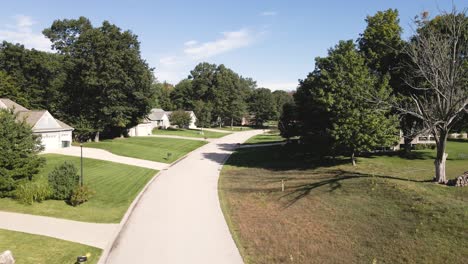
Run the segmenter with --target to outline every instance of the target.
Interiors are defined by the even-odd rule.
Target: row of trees
[[[55,53],[50,53],[25,49],[22,45],[3,42],[0,47],[0,97],[7,97],[29,108],[36,109],[47,109],[53,114],[76,128],[75,134],[83,138],[95,137],[98,141],[101,131],[111,135],[124,133],[126,129],[135,125],[148,113],[152,106],[155,92],[152,86],[154,79],[152,70],[140,56],[140,47],[137,36],[129,31],[124,31],[105,20],[100,27],[93,27],[87,18],[81,17],[77,19],[55,20],[50,28],[44,29],[43,34],[51,40]]]
[[[268,89],[264,88],[257,88],[256,82],[250,78],[245,78],[223,65],[217,65],[204,62],[197,65],[190,73],[189,77],[181,81],[174,86],[167,83],[154,83],[156,94],[156,105],[166,110],[174,110],[181,109],[194,111],[197,117],[199,127],[207,127],[218,123],[218,125],[239,123],[243,117],[252,116],[256,125],[261,125],[268,120],[277,120],[282,112],[282,106],[287,102],[292,102],[292,96],[288,93],[284,91],[276,91],[272,92]]]
[[[465,14],[454,11],[449,14],[444,14],[430,20],[426,12],[416,19],[417,30],[408,42],[401,39],[402,29],[399,25],[398,11],[390,9],[366,18],[367,27],[357,41],[341,41],[328,52],[328,56],[316,59],[315,70],[302,80],[294,96],[294,102],[285,105],[279,126],[283,135],[289,137],[299,135],[307,141],[326,142],[330,153],[349,154],[353,163],[355,154],[373,150],[379,147],[390,147],[397,144],[400,129],[404,132],[405,142],[409,143],[416,136],[421,133],[431,133],[437,141],[437,157],[435,161],[435,181],[446,182],[445,169],[446,152],[445,147],[449,131],[462,129],[463,124],[466,125],[468,106],[468,63],[466,59],[468,43],[468,20]]]

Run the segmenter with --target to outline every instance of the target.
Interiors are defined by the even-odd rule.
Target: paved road
[[[178,264],[217,263],[242,263],[242,259],[229,231],[220,207],[217,188],[219,173],[225,160],[236,146],[249,138],[263,132],[254,130],[250,131],[235,133],[216,140],[194,151],[187,157],[160,174],[158,178],[150,185],[133,212],[109,256],[106,263],[116,264],[139,263]]]
[[[52,237],[79,243],[101,248],[105,248],[113,237],[118,228],[118,224],[108,224],[88,223],[50,217],[32,215],[16,213],[4,212],[0,211],[0,228],[10,230]]]
[[[108,151],[102,149],[92,148],[83,148],[83,157],[109,161],[131,165],[143,167],[152,169],[161,170],[167,168],[170,164],[145,160],[134,158],[127,157],[116,155]],[[50,153],[80,157],[81,153],[80,147],[71,146],[73,147],[44,151],[43,154]]]

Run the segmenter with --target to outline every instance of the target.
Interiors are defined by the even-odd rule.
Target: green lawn
[[[468,188],[449,187],[432,183],[434,150],[416,151],[411,158],[403,158],[397,155],[377,155],[365,158],[359,158],[357,167],[353,167],[348,159],[320,159],[314,146],[289,145],[281,146],[241,149],[230,157],[223,169],[220,181],[220,195],[222,207],[234,238],[246,263],[466,263],[468,256],[468,233]],[[447,177],[453,178],[468,170],[468,142],[448,142]],[[281,180],[285,182],[285,192],[281,191]]]
[[[244,144],[249,144],[247,145],[255,144],[274,143],[282,142],[286,140],[280,136],[278,132],[274,131],[271,133],[266,133],[254,136],[247,140]]]
[[[223,127],[213,127],[213,129],[229,131],[239,132],[240,131],[246,131],[256,129],[251,127],[245,126],[233,126],[232,128],[229,126],[225,126]]]
[[[96,248],[80,244],[44,236],[28,234],[0,229],[0,252],[7,250],[12,251],[13,256],[16,260],[16,264],[75,264],[77,256],[85,255],[89,253],[91,254],[86,263],[92,264],[97,263],[101,254],[101,249]]]
[[[194,129],[173,129],[169,128],[167,129],[154,129],[153,132],[154,135],[170,135],[186,137],[203,138],[219,138],[227,135],[230,133],[225,133],[209,131],[203,131],[203,135],[200,130]]]
[[[89,185],[96,193],[91,200],[77,207],[73,207],[68,205],[63,201],[48,200],[41,203],[35,203],[32,205],[26,205],[9,198],[0,198],[0,210],[63,218],[81,221],[105,223],[119,223],[129,206],[136,196],[150,179],[155,175],[157,171],[149,169],[99,160],[91,159],[84,159],[84,183]],[[79,168],[80,163],[80,159],[76,157],[48,154],[43,156],[48,160],[46,165],[38,176],[38,180],[47,180],[48,173],[57,165],[67,161],[71,162]]]
[[[91,142],[83,144],[85,147],[98,148],[107,150],[114,154],[124,156],[142,159],[159,162],[171,163],[193,150],[207,143],[207,142],[196,140],[150,137],[133,137],[129,138],[116,139],[108,140],[104,140],[100,142]],[[171,155],[167,156],[169,152]]]

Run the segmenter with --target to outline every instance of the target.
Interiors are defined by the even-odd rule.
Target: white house
[[[129,129],[128,131],[128,135],[133,137],[134,136],[147,136],[152,134],[153,127],[151,122],[147,119],[144,119],[143,122],[142,122],[136,126]]]
[[[170,122],[168,112],[167,112],[162,109],[155,108],[151,110],[151,111],[147,118],[151,123],[153,128],[161,128],[165,129],[169,127],[170,126]]]
[[[29,110],[22,106],[8,99],[0,98],[0,108],[11,109],[18,115],[18,120],[25,120],[32,128],[33,133],[40,136],[42,146],[47,150],[70,147],[72,140],[72,132],[74,129],[60,120],[56,119],[46,110]]]

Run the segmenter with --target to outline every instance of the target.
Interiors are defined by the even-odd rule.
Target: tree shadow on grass
[[[353,179],[362,178],[369,178],[386,179],[404,181],[408,182],[423,183],[432,182],[432,180],[416,180],[384,175],[375,175],[360,173],[352,172],[341,170],[334,170],[333,172],[335,175],[333,177],[323,180],[316,181],[309,183],[300,184],[286,189],[287,193],[281,196],[280,199],[286,199],[286,203],[283,208],[289,207],[298,201],[307,196],[314,190],[323,186],[329,186],[328,192],[332,192],[338,189],[342,188],[342,182]]]

